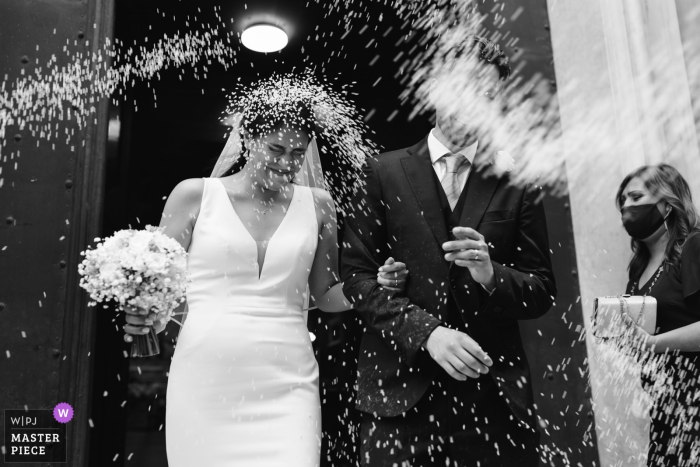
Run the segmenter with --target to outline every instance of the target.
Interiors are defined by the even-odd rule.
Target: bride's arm
[[[309,278],[309,286],[311,293],[311,299],[320,310],[327,312],[339,312],[353,309],[350,301],[344,296],[339,278],[338,257],[337,228],[336,213],[334,203],[328,192],[316,188],[312,188],[319,227],[319,241]],[[407,274],[404,263],[394,262],[393,258],[388,258],[383,267],[379,267],[377,283],[388,288],[394,287],[403,288]]]
[[[189,179],[178,184],[168,198],[161,217],[160,226],[164,233],[178,241],[187,251],[191,242],[192,232],[198,216],[202,198],[204,183],[203,179]],[[140,335],[148,332],[147,325],[153,325],[158,333],[162,332],[165,328],[166,323],[159,319],[155,314],[147,315],[142,311],[133,309],[127,310],[125,331],[129,334]],[[183,325],[186,318],[186,303],[182,303],[174,312],[179,322]]]
[[[169,196],[163,211],[159,227],[162,228],[164,233],[178,241],[185,250],[189,250],[192,234],[199,212],[203,195],[204,183],[203,179],[189,179],[178,184]]]
[[[309,287],[311,294],[311,299],[317,307],[323,311],[330,312],[346,311],[352,308],[350,303],[343,294],[339,278],[336,211],[333,201],[329,193],[322,189],[312,188],[317,219],[319,226],[319,240],[309,277]]]

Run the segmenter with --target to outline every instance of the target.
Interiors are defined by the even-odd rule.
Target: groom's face
[[[256,181],[262,186],[277,191],[287,184],[291,182],[303,163],[306,151],[310,142],[309,137],[304,131],[290,127],[283,127],[245,143],[250,150],[250,158],[248,162],[253,164]]]
[[[457,67],[452,68],[434,81],[431,93],[431,99],[436,112],[436,123],[445,136],[456,145],[462,145],[467,141],[477,137],[482,124],[481,119],[491,114],[494,109],[494,102],[503,86],[497,67],[488,63],[480,62],[461,69]]]

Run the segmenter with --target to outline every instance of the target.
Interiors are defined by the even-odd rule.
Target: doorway
[[[226,127],[221,120],[227,104],[227,95],[236,83],[284,72],[309,68],[338,82],[338,86],[351,83],[352,96],[375,141],[384,150],[412,146],[432,128],[430,115],[409,118],[411,107],[402,102],[402,53],[416,44],[405,40],[407,24],[380,2],[369,12],[352,12],[367,16],[366,27],[356,25],[347,33],[343,28],[346,11],[329,11],[321,3],[304,0],[267,0],[222,2],[218,1],[116,0],[115,37],[123,50],[147,48],[162,36],[181,36],[187,31],[205,32],[221,22],[232,31],[251,14],[264,10],[286,18],[291,23],[289,44],[282,51],[263,55],[237,46],[234,66],[226,67],[208,58],[163,70],[150,80],[136,80],[111,98],[103,237],[125,228],[158,224],[165,200],[177,183],[187,178],[208,177],[225,143]],[[166,466],[165,435],[165,398],[169,366],[180,327],[172,322],[162,335],[160,356],[137,360],[128,357],[129,345],[123,342],[122,319],[107,312],[98,315],[92,400],[91,465]],[[354,466],[359,452],[357,433],[348,428],[357,425],[359,417],[353,407],[357,352],[363,326],[356,314],[309,313],[309,329],[317,336],[314,347],[320,367],[324,436],[322,451],[322,465]],[[577,284],[571,272],[576,266],[570,215],[566,198],[546,199],[551,244],[559,248],[553,257],[556,274],[570,281],[559,285],[561,305],[535,324],[522,327],[531,364],[537,401],[542,400],[543,418],[562,428],[570,412],[558,422],[560,406],[580,404],[587,396],[583,379],[562,381],[546,368],[557,365],[552,347],[540,347],[538,331],[552,336],[564,332],[558,319],[564,311],[581,321],[580,304],[575,304]],[[532,25],[546,17],[544,2],[530,0],[521,2],[531,8],[514,27],[522,40],[507,52],[516,56],[522,49],[531,53],[522,73],[545,72],[551,48],[542,44]],[[543,442],[561,445],[565,439],[581,439],[583,431],[571,423],[565,431],[551,427]],[[549,404],[550,396],[563,390],[553,383],[571,385],[570,398]],[[590,445],[568,457],[586,464],[596,446]],[[585,349],[577,346],[573,365],[584,365]],[[323,168],[335,167],[329,154],[322,155]]]

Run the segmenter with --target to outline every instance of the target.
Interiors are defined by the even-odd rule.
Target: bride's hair
[[[331,86],[325,78],[317,79],[311,70],[281,74],[276,74],[248,85],[238,83],[235,90],[229,95],[229,101],[222,124],[230,120],[231,131],[223,150],[212,170],[212,176],[221,177],[237,172],[245,165],[245,152],[244,141],[270,134],[283,127],[288,127],[306,133],[311,140],[332,149],[333,157],[358,170],[364,165],[365,157],[377,153],[377,147],[368,137],[368,128],[352,102],[347,98],[349,86],[334,82]],[[340,86],[340,91],[334,90],[334,86]]]
[[[285,126],[295,128],[304,132],[311,138],[315,132],[314,115],[310,106],[303,102],[297,102],[293,107],[289,107],[282,111],[276,107],[268,103],[260,103],[253,108],[242,109],[241,131],[242,131],[241,137],[246,136],[252,138],[256,138],[268,134]]]
[[[245,146],[244,137],[255,139],[273,132],[287,126],[303,132],[311,139],[316,135],[316,125],[314,119],[314,113],[311,107],[305,103],[300,101],[282,111],[277,107],[265,102],[260,102],[253,107],[241,109],[242,117],[240,127],[241,154],[246,154],[248,150]],[[222,177],[228,176],[236,173],[243,169],[247,161],[247,157],[239,157]]]

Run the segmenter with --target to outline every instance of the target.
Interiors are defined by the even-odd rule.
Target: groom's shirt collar
[[[430,154],[431,161],[433,165],[443,156],[452,152],[435,137],[434,133],[436,129],[432,129],[427,140],[428,149]],[[473,144],[458,151],[457,153],[463,155],[472,165],[476,154],[478,146],[478,140]]]

